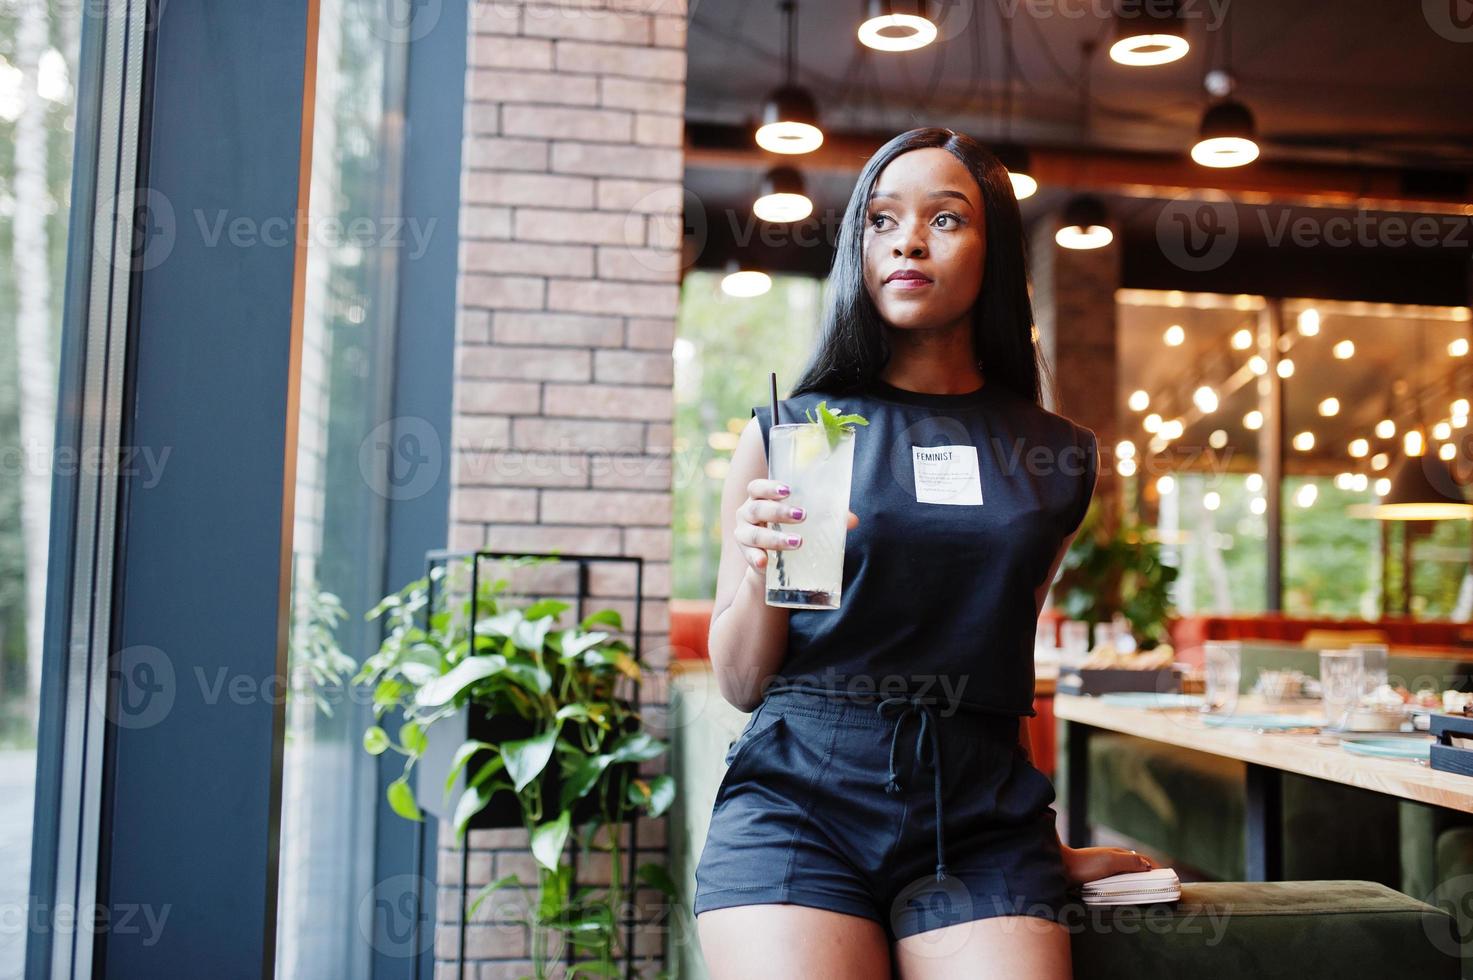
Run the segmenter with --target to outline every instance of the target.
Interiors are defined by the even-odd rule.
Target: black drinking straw
[[[770,372],[770,401],[772,424],[775,425],[780,424],[777,391],[776,372]]]

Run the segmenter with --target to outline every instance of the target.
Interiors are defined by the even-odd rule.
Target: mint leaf
[[[831,451],[836,448],[845,431],[852,431],[852,425],[868,425],[867,419],[858,414],[840,414],[835,410],[828,408],[825,399],[818,403],[816,412],[812,408],[805,410],[810,423],[822,425]]]

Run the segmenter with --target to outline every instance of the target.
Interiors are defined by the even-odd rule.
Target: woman
[[[921,128],[896,136],[865,164],[843,218],[818,350],[781,410],[784,421],[801,421],[819,401],[869,420],[857,433],[840,609],[798,610],[765,605],[768,553],[802,547],[803,512],[766,473],[767,407],[756,407],[734,453],[722,500],[723,547],[708,645],[722,695],[753,716],[730,750],[698,870],[694,903],[703,953],[714,978],[891,977],[892,962],[902,978],[1070,977],[1070,941],[1061,914],[1066,888],[1103,876],[1155,867],[1149,859],[1122,848],[1064,848],[1055,829],[1053,784],[1032,763],[1023,716],[1033,714],[1033,646],[1038,610],[1094,492],[1098,460],[1095,432],[1040,407],[1040,379],[1018,206],[1005,168],[971,138],[948,129]],[[928,459],[948,459],[941,484]]]

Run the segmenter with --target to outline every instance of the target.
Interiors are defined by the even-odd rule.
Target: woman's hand
[[[1117,874],[1149,870],[1160,866],[1147,857],[1125,848],[1107,847],[1072,848],[1061,844],[1068,885],[1071,889],[1077,888],[1087,882]]]
[[[750,481],[747,486],[748,498],[735,510],[733,534],[743,558],[751,570],[765,574],[769,550],[791,550],[802,546],[802,535],[788,526],[802,522],[807,516],[802,508],[794,506],[787,501],[790,491],[786,485],[774,480],[758,478]],[[854,528],[859,520],[852,511],[848,513],[848,528]],[[773,523],[784,525],[781,531],[768,527]]]

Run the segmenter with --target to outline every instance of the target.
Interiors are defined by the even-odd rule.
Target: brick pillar
[[[452,547],[636,555],[646,558],[643,651],[653,669],[642,689],[646,715],[657,729],[664,716],[671,544],[672,355],[681,268],[684,79],[686,67],[685,0],[578,0],[577,4],[500,0],[473,4],[469,40],[453,435],[455,461],[450,518]],[[517,927],[487,916],[488,901],[467,926],[466,973],[482,980],[520,975],[530,969],[526,938]],[[537,880],[524,831],[472,831],[467,876],[471,889],[515,870],[529,883]],[[442,829],[436,975],[458,975],[460,853]],[[634,898],[644,918],[662,920],[640,928],[635,945],[643,971],[663,958],[668,919],[656,894],[642,889]],[[593,608],[611,606],[632,614],[632,575],[595,574]],[[665,820],[640,820],[636,829],[641,863],[666,856]],[[582,862],[578,873],[583,884],[606,883],[610,869]],[[645,765],[648,773],[667,771],[666,756]]]
[[[1047,215],[1035,222],[1030,232],[1029,253],[1035,316],[1042,352],[1053,371],[1054,387],[1045,386],[1046,407],[1095,430],[1099,438],[1101,469],[1097,492],[1111,512],[1118,514],[1119,480],[1114,471],[1114,446],[1119,439],[1116,292],[1120,285],[1120,246],[1118,238],[1106,247],[1089,250],[1064,249],[1053,240],[1060,222],[1058,213]]]

